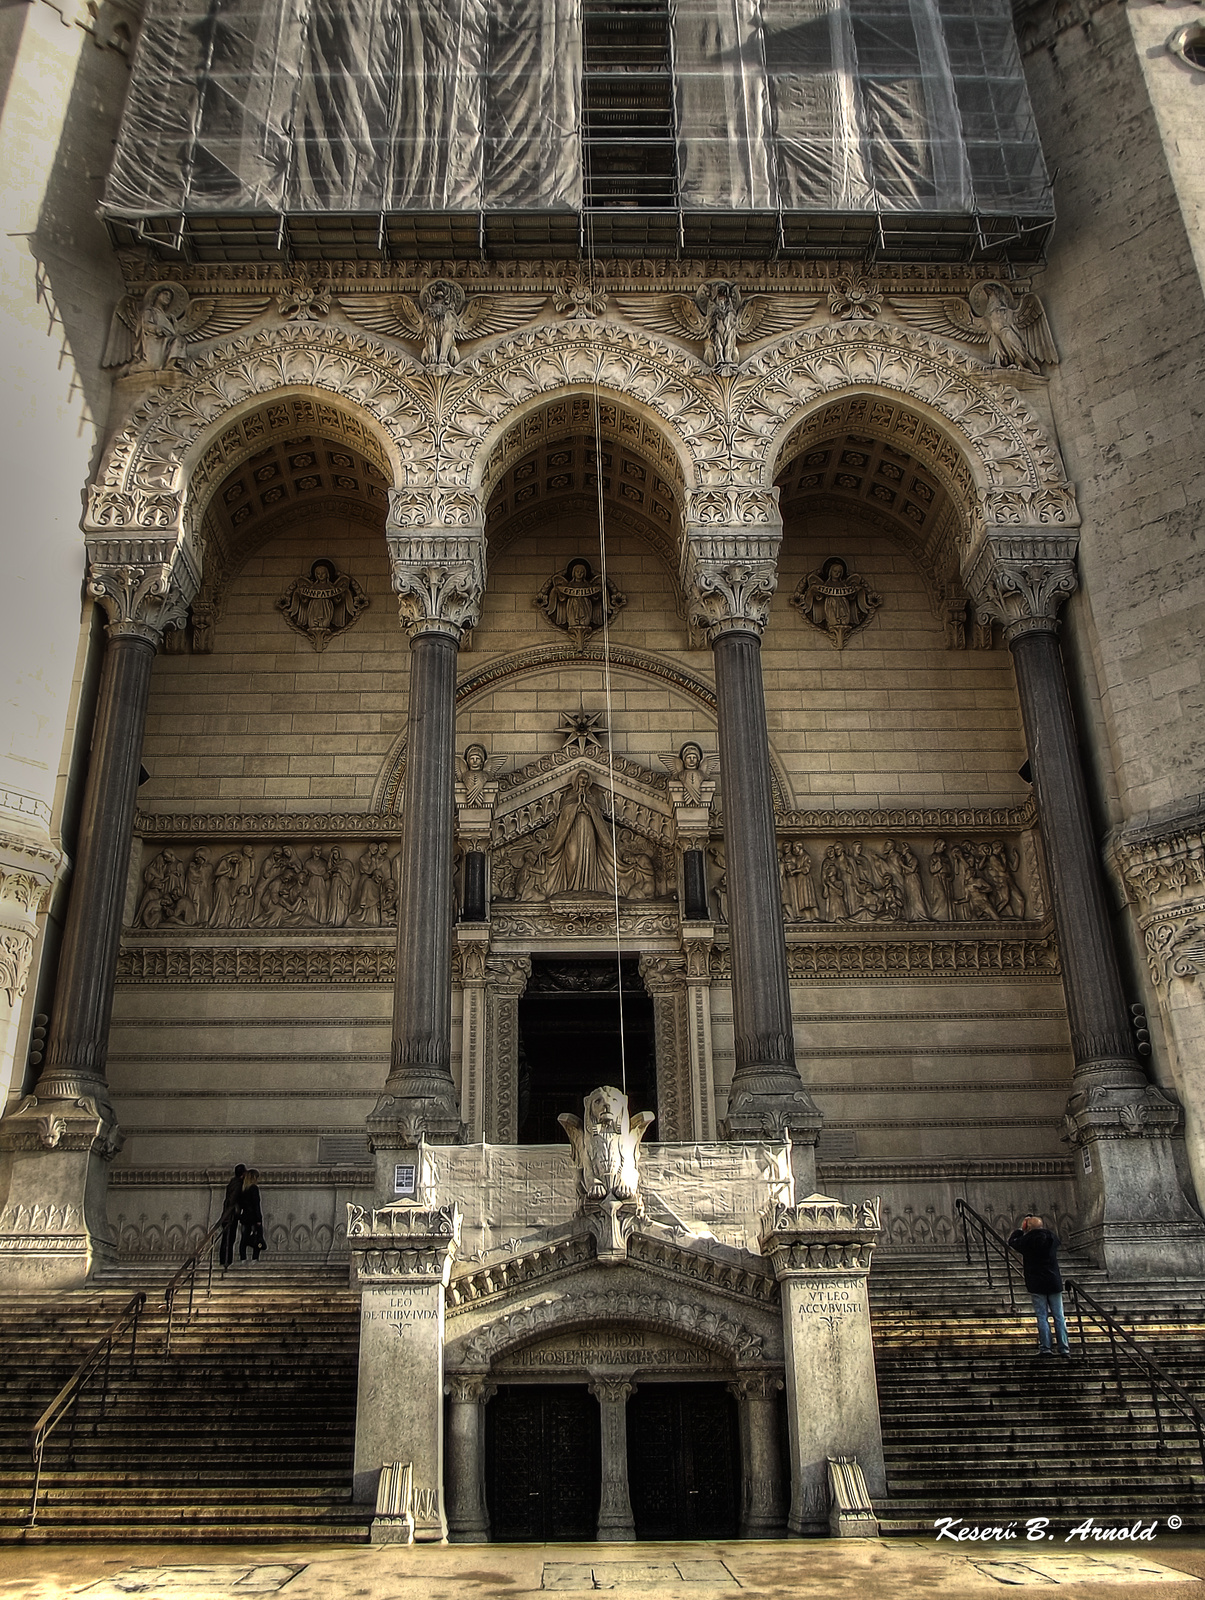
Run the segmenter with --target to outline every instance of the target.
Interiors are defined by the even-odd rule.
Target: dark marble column
[[[27,1217],[28,1235],[19,1239],[12,1283],[46,1290],[81,1282],[115,1251],[116,1240],[107,1213],[108,1168],[123,1141],[109,1096],[106,1061],[149,686],[155,654],[166,629],[181,624],[198,576],[188,554],[174,536],[143,537],[136,532],[121,538],[89,538],[88,590],[109,619],[79,830],[42,1072],[32,1094],[0,1126],[0,1192],[7,1188],[8,1204]],[[45,1238],[37,1218],[57,1217],[55,1237]]]
[[[1205,1230],[1187,1202],[1177,1179],[1173,1141],[1182,1137],[1180,1105],[1148,1078],[1136,1054],[1058,634],[1057,609],[1076,584],[1071,541],[1011,534],[986,537],[968,580],[982,617],[1002,624],[1012,654],[1049,877],[1074,1059],[1073,1086],[1064,1117],[1063,1136],[1075,1148],[1079,1214],[1071,1240],[1121,1276],[1205,1271]]]
[[[106,645],[94,725],[92,752],[85,784],[78,842],[43,1070],[36,1089],[39,1099],[89,1097],[108,1105],[106,1064],[114,980],[120,941],[148,695],[157,642],[147,634],[124,633],[111,636]]]
[[[809,1193],[814,1184],[814,1147],[822,1118],[799,1076],[795,1056],[759,642],[776,582],[775,561],[780,534],[776,505],[762,495],[763,527],[687,529],[683,574],[695,621],[705,629],[712,647],[716,679],[735,1041],[735,1071],[729,1097],[726,1136],[750,1139],[789,1127],[797,1145],[797,1178]]]
[[[473,626],[479,613],[484,581],[484,547],[479,514],[471,498],[456,491],[393,491],[387,536],[400,618],[412,642],[403,815],[397,951],[390,1070],[379,1101],[368,1121],[370,1142],[378,1157],[378,1198],[391,1199],[391,1155],[415,1146],[423,1136],[433,1142],[458,1142],[465,1135],[450,1065],[455,789],[455,698],[457,655],[462,635]]]

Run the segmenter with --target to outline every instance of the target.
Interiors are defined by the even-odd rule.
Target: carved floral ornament
[[[738,478],[751,487],[772,477],[778,443],[807,407],[823,396],[850,388],[875,389],[910,398],[939,419],[974,464],[982,490],[1030,491],[1018,515],[1035,526],[1052,520],[1052,508],[1036,497],[1038,491],[1060,490],[1067,518],[1066,484],[1056,450],[1040,419],[1018,392],[971,357],[919,330],[855,319],[788,337],[745,362],[735,383],[689,364],[680,353],[634,330],[570,319],[561,325],[540,325],[492,345],[460,369],[454,382],[412,370],[388,347],[360,333],[327,324],[297,323],[242,335],[181,366],[184,381],[147,398],[112,444],[90,498],[90,527],[173,526],[186,463],[197,455],[203,439],[234,407],[288,388],[326,391],[363,416],[385,446],[398,484],[469,491],[483,469],[496,428],[528,402],[566,390],[600,388],[651,414],[672,436],[697,488],[722,487]],[[993,522],[993,507],[985,500],[983,516]]]

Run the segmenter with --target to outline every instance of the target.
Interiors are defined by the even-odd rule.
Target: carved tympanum
[[[557,1118],[571,1141],[578,1170],[579,1189],[585,1199],[630,1201],[636,1198],[639,1185],[639,1147],[644,1134],[655,1119],[654,1114],[645,1111],[631,1117],[627,1095],[613,1086],[603,1086],[592,1092],[584,1101],[584,1120],[570,1113],[562,1114]]]
[[[287,623],[310,642],[315,651],[322,651],[333,637],[347,629],[370,604],[369,598],[351,575],[340,572],[332,561],[321,559],[312,564],[309,575],[294,580],[275,604]]]
[[[584,648],[592,634],[611,622],[626,600],[610,580],[595,576],[590,563],[581,557],[571,560],[563,572],[550,576],[533,599],[533,606],[544,614],[552,625],[571,636],[579,650]]]
[[[882,599],[859,574],[850,572],[844,559],[834,556],[826,560],[820,569],[808,574],[791,597],[791,602],[810,624],[826,634],[834,648],[842,650],[851,636],[867,624],[882,604]]]

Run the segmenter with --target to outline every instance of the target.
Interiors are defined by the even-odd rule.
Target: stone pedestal
[[[786,1521],[778,1427],[777,1398],[784,1381],[774,1373],[761,1372],[738,1377],[730,1386],[738,1401],[740,1421],[742,1477],[740,1532],[742,1538],[776,1538],[782,1536]]]
[[[601,1415],[601,1490],[597,1537],[600,1542],[626,1542],[635,1540],[634,1519],[630,1499],[627,1462],[626,1402],[635,1391],[631,1372],[621,1373],[611,1370],[604,1374],[591,1372],[590,1391],[599,1401]]]
[[[457,1375],[448,1380],[445,1391],[449,1397],[446,1482],[448,1538],[450,1542],[489,1543],[490,1529],[485,1486],[484,1433],[486,1404],[497,1388],[483,1375]]]
[[[361,1289],[361,1323],[354,1472],[354,1499],[361,1503],[373,1503],[382,1467],[393,1462],[413,1464],[414,1538],[419,1541],[443,1541],[448,1533],[444,1504],[443,1424],[445,1291],[459,1239],[461,1215],[456,1206],[432,1209],[405,1204],[369,1211],[354,1205],[348,1207],[348,1237],[352,1255],[353,1282]]]
[[[792,1487],[788,1532],[795,1536],[829,1533],[829,1459],[856,1457],[871,1494],[884,1495],[886,1487],[867,1288],[872,1251],[880,1229],[878,1199],[850,1204],[813,1194],[794,1207],[772,1206],[763,1216],[759,1245],[772,1264],[779,1282],[783,1318]]]

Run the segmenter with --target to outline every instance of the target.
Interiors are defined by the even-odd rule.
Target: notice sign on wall
[[[416,1192],[416,1166],[412,1164],[407,1165],[397,1164],[395,1170],[394,1190],[396,1195],[413,1196]]]

